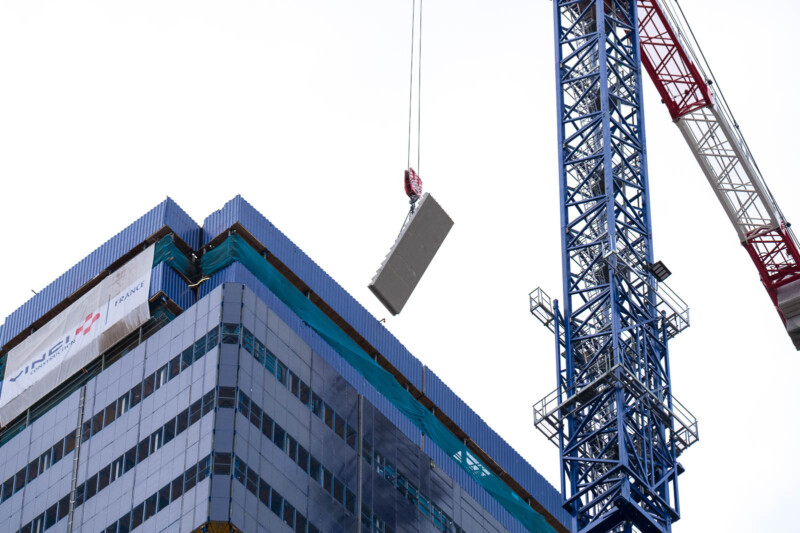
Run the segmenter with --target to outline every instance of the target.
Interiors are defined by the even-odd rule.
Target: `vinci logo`
[[[77,336],[81,334],[85,335],[89,333],[91,329],[94,324],[100,317],[100,313],[92,314],[90,313],[85,319],[84,323],[76,329],[75,335]]]

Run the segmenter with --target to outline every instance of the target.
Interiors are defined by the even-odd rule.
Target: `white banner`
[[[4,426],[129,333],[135,330],[150,318],[148,296],[155,247],[151,246],[132,259],[121,268],[104,279],[96,286],[9,352],[5,375],[0,393],[0,425]]]

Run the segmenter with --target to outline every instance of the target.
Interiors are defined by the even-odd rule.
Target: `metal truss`
[[[676,455],[698,438],[696,420],[672,398],[666,340],[675,333],[658,307],[657,285],[647,267],[653,263],[641,88],[640,50],[638,39],[638,10],[636,0],[557,0],[554,4],[557,47],[557,101],[559,113],[560,181],[564,291],[564,320],[556,306],[531,309],[543,322],[552,324],[557,341],[558,390],[540,404],[538,425],[551,424],[551,435],[558,440],[562,464],[562,489],[566,507],[573,516],[573,532],[622,531],[668,532],[679,517],[677,482],[679,471]]]

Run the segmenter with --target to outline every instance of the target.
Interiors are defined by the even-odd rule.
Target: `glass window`
[[[322,467],[322,481],[323,479],[322,486],[327,492],[332,494],[333,488],[333,474],[324,467]]]
[[[324,407],[324,419],[327,426],[333,429],[334,425],[334,413],[330,406],[326,405]]]
[[[346,434],[345,441],[351,448],[355,449],[356,447],[357,434],[357,430],[352,426],[348,424],[346,427]]]
[[[340,503],[344,504],[344,486],[342,482],[339,478],[334,477],[333,482],[333,495],[335,500]]]
[[[250,399],[245,394],[240,391],[238,400],[237,405],[237,409],[245,418],[249,418],[250,412]]]
[[[216,346],[217,346],[219,339],[219,326],[212,328],[207,334],[206,337],[206,350],[210,350]],[[195,360],[199,359],[196,355]]]
[[[174,438],[175,434],[175,419],[172,419],[166,423],[163,427],[163,444],[167,444],[169,442]]]
[[[65,439],[65,441],[60,441],[55,444],[52,449],[52,463],[54,464],[59,461],[62,457],[64,453],[64,443],[67,439],[71,439],[72,444],[74,448],[74,433],[70,433]]]
[[[305,382],[301,381],[300,384],[300,393],[299,397],[301,402],[306,405],[308,405],[310,401],[310,397],[311,391],[309,386]]]
[[[265,363],[266,346],[257,339],[255,339],[254,344],[254,354],[253,354],[256,359],[262,365],[266,364]]]
[[[372,452],[371,443],[367,440],[363,438],[362,445],[362,457],[367,461],[370,465],[372,461]]]
[[[105,411],[104,426],[108,425],[114,421],[116,417],[117,405],[116,401],[106,407]]]
[[[234,457],[234,476],[240,483],[245,484],[245,474],[246,466],[238,457]]]
[[[343,418],[339,415],[335,413],[335,422],[334,431],[340,438],[344,439],[345,434],[344,433],[345,422]]]
[[[169,366],[169,371],[168,380],[172,380],[174,378],[180,373],[181,367],[181,355],[175,357],[170,361]]]
[[[235,389],[232,387],[220,387],[219,392],[219,408],[235,408]]]
[[[288,369],[281,361],[277,361],[276,367],[276,371],[275,375],[279,382],[285,386],[287,385],[287,373]]]
[[[91,437],[92,421],[91,419],[86,421],[82,424],[81,431],[82,432],[81,437],[81,442],[85,442]]]
[[[26,478],[27,467],[23,467],[15,476],[14,491],[15,493],[23,488],[25,484]]]
[[[262,415],[262,411],[260,407],[259,407],[254,403],[252,403],[250,409],[250,420],[253,425],[258,428],[260,427]]]
[[[113,462],[111,466],[111,482],[123,475],[123,459],[124,458],[120,457]]]
[[[85,495],[86,500],[90,499],[96,494],[97,490],[97,481],[98,477],[96,473],[88,479],[85,483],[86,491],[86,497]]]
[[[296,511],[295,516],[295,533],[306,533],[307,521],[306,517],[305,517],[298,511]]]
[[[323,402],[321,398],[317,394],[312,392],[311,395],[311,409],[314,414],[318,417],[322,417],[323,407]]]
[[[157,495],[155,494],[148,498],[145,502],[144,521],[151,517],[156,513],[157,509]]]
[[[271,374],[275,375],[277,368],[277,358],[269,350],[265,350],[265,357],[264,366]]]
[[[136,464],[136,447],[133,447],[126,452],[124,456],[124,471],[127,472],[131,470]]]
[[[190,425],[195,423],[201,419],[202,413],[202,400],[197,400],[191,404],[189,411],[189,421]]]
[[[310,459],[309,473],[310,477],[319,483],[321,482],[321,466],[318,460],[312,455]]]
[[[171,501],[175,501],[177,499],[182,495],[183,491],[184,482],[183,475],[179,475],[179,476],[175,478],[172,482],[171,487]]]
[[[225,323],[222,329],[222,343],[227,344],[239,344],[239,324]]]
[[[246,328],[242,328],[242,345],[245,350],[252,354],[254,351],[254,337],[252,333],[248,330]]]
[[[195,342],[193,350],[194,352],[194,360],[196,361],[203,357],[207,351],[207,337],[203,336]],[[190,347],[185,351],[192,352],[192,348]]]
[[[38,476],[39,470],[39,459],[37,458],[28,464],[27,469],[27,482],[30,482]]]
[[[97,490],[100,491],[107,487],[110,482],[110,476],[111,466],[109,465],[104,468],[98,473],[98,486]]]
[[[143,385],[143,392],[142,399],[146,398],[154,392],[155,388],[155,374],[151,374],[144,380]]]
[[[285,450],[285,440],[286,434],[282,427],[275,423],[273,425],[274,429],[273,430],[273,441],[282,451]]]
[[[168,365],[166,364],[160,368],[156,371],[155,378],[155,389],[158,389],[164,385],[165,385],[168,380]]]
[[[189,416],[188,409],[184,409],[177,417],[176,428],[176,435],[181,433],[188,428],[188,424]]]
[[[51,459],[52,449],[50,449],[40,456],[39,461],[39,472],[40,474],[50,467],[50,463]]]
[[[117,418],[123,414],[128,411],[129,407],[130,397],[130,393],[126,393],[126,394],[119,398],[117,402]]]
[[[191,366],[194,361],[193,348],[189,347],[182,352],[181,357],[181,372],[190,366]],[[203,338],[203,352],[205,345],[205,338]]]
[[[258,495],[259,499],[264,505],[269,506],[270,487],[263,479],[259,479],[259,484]]]
[[[146,438],[138,443],[138,461],[141,462],[149,456],[150,452],[150,444],[151,446],[150,438]]]
[[[118,533],[129,533],[130,529],[130,512],[122,516],[118,521]]]
[[[70,496],[69,494],[61,499],[58,503],[58,510],[57,521],[62,519],[68,515],[69,512]]]
[[[283,498],[277,491],[273,490],[271,496],[271,503],[270,508],[274,514],[276,514],[280,519],[282,516],[283,502]]]
[[[294,516],[295,510],[293,506],[288,502],[284,501],[283,517],[283,521],[290,527],[294,527]]]
[[[291,370],[287,371],[288,381],[288,386],[291,393],[295,396],[299,396],[300,378],[295,374]]]
[[[308,462],[309,464],[309,454],[307,450],[303,447],[298,444],[297,460],[296,461],[299,466],[307,473],[309,469]]]
[[[150,436],[150,452],[151,454],[161,448],[162,442],[162,428],[160,428],[154,432]]]
[[[170,502],[170,486],[171,485],[167,484],[158,491],[158,505],[157,512],[165,508]]]
[[[100,411],[93,417],[91,427],[92,425],[92,435],[99,433],[103,428],[103,424],[104,412]]]
[[[287,435],[287,453],[292,460],[297,462],[297,449],[298,445],[295,439],[289,435]]]
[[[133,388],[131,389],[130,394],[130,406],[131,408],[141,402],[142,396],[142,384],[138,384]]]
[[[144,503],[140,503],[139,505],[135,507],[131,513],[131,528],[133,529],[139,526],[143,523],[144,519]]]
[[[195,486],[196,482],[197,469],[197,465],[194,465],[188,469],[185,474],[184,493],[189,491]]]
[[[216,453],[214,457],[214,474],[225,475],[230,475],[231,454],[227,453]]]
[[[246,480],[246,488],[253,494],[257,496],[258,492],[258,477],[256,473],[252,468],[248,468]]]
[[[216,391],[213,390],[206,393],[202,398],[203,402],[202,411],[203,415],[213,411],[214,409],[216,398]],[[233,407],[233,391],[230,394],[230,406]]]
[[[269,439],[273,439],[273,422],[271,418],[265,413],[262,414],[261,429],[262,433]]]
[[[345,501],[344,503],[347,510],[351,513],[355,513],[355,505],[356,495],[351,491],[345,487]]]

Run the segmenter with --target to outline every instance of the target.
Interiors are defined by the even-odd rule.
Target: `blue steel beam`
[[[565,320],[555,327],[565,330],[564,350],[557,342],[561,468],[565,508],[572,514],[572,531],[668,532],[679,517],[677,497],[677,463],[668,358],[666,322],[656,309],[655,281],[647,267],[653,262],[636,0],[557,0],[554,4],[556,51],[560,189]]]

